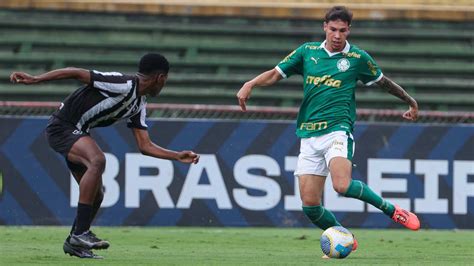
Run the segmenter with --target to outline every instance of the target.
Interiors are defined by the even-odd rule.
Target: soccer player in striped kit
[[[151,141],[145,121],[146,113],[146,100],[147,96],[155,97],[159,94],[166,82],[170,65],[164,56],[154,53],[150,53],[143,56],[139,63],[138,72],[133,75],[126,75],[116,72],[101,72],[75,68],[66,68],[54,70],[37,76],[33,76],[23,72],[15,72],[11,74],[10,79],[12,83],[33,84],[48,81],[67,79],[75,79],[85,84],[67,97],[58,110],[53,113],[46,129],[46,135],[51,148],[65,157],[68,167],[78,183],[80,192],[76,218],[73,224],[70,234],[65,241],[63,247],[65,253],[82,258],[102,258],[92,252],[92,249],[105,249],[109,247],[109,242],[98,238],[90,229],[91,224],[100,207],[103,198],[102,177],[105,167],[105,155],[89,133],[90,128],[108,126],[119,120],[127,120],[127,126],[131,128],[141,153],[150,156],[163,159],[175,160],[185,163],[198,163],[199,155],[191,151],[172,151],[159,146]]]
[[[352,179],[352,158],[354,151],[354,142],[352,133],[356,116],[355,107],[355,92],[357,79],[367,85],[376,84],[407,103],[410,109],[402,115],[406,120],[416,120],[418,113],[418,103],[401,87],[384,75],[370,55],[347,41],[353,14],[344,6],[335,6],[326,13],[324,27],[326,38],[324,42],[307,42],[292,52],[273,69],[262,73],[244,84],[236,95],[242,110],[246,111],[246,102],[249,98],[254,87],[269,86],[281,80],[295,74],[303,76],[304,88],[304,97],[298,114],[296,134],[302,140],[295,174],[299,179],[299,187],[305,215],[317,226],[324,230],[330,227],[340,225],[335,216],[320,204],[326,176],[331,175],[334,190],[344,196],[358,199],[373,205],[395,221],[412,230],[419,230],[420,223],[416,215],[385,200],[374,192],[362,181]],[[355,242],[353,249],[358,248]]]

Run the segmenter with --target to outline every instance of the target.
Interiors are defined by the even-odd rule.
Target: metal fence
[[[239,120],[244,119],[267,120],[295,120],[299,109],[291,107],[277,107],[263,106],[265,107],[248,106],[246,112],[240,111],[240,106],[220,105],[173,104],[158,104],[152,103],[147,105],[148,116],[156,118],[179,118],[212,119],[218,119]],[[36,102],[0,101],[0,115],[19,116],[49,116],[59,106],[60,102]],[[462,112],[420,111],[418,122],[426,123],[447,124],[455,123],[470,124],[474,124],[474,112]],[[380,122],[404,122],[402,115],[405,110],[367,109],[357,109],[357,121]]]

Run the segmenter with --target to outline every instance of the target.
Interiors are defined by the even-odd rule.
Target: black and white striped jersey
[[[109,126],[119,120],[128,119],[127,124],[130,127],[144,129],[148,128],[145,122],[146,112],[146,96],[138,96],[138,87],[139,79],[135,76],[127,75],[117,72],[99,72],[94,70],[90,72],[91,76],[91,80],[89,84],[78,89],[66,98],[59,109],[53,115],[64,121],[71,123],[79,130],[85,132],[89,132],[89,128]]]

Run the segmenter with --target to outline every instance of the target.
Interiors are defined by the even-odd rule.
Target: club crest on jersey
[[[338,60],[337,64],[337,68],[338,68],[340,72],[344,72],[348,70],[350,66],[350,61],[345,58],[341,58],[343,59]]]

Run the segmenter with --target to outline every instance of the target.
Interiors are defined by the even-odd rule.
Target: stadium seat
[[[147,51],[157,51],[163,54],[170,60],[172,67],[168,84],[158,102],[236,104],[235,94],[244,82],[263,71],[273,67],[292,50],[304,42],[324,39],[320,21],[249,18],[226,18],[163,16],[141,16],[122,14],[82,13],[65,13],[48,11],[0,10],[0,27],[3,33],[0,37],[0,97],[7,100],[26,99],[31,95],[43,100],[60,100],[74,89],[74,83],[64,81],[37,86],[33,89],[8,84],[8,74],[14,70],[30,71],[35,74],[61,67],[72,66],[108,71],[135,72],[138,58]],[[472,24],[466,23],[467,27],[459,27],[459,23],[432,21],[355,21],[350,40],[354,44],[367,50],[376,60],[386,75],[394,79],[423,104],[423,109],[440,110],[464,110],[474,103],[471,93],[474,88],[474,31]],[[270,88],[255,90],[250,104],[280,106],[297,106],[302,98],[301,77],[293,77]],[[360,86],[357,90],[358,107],[371,108],[384,107],[405,108],[402,102],[377,88]]]

